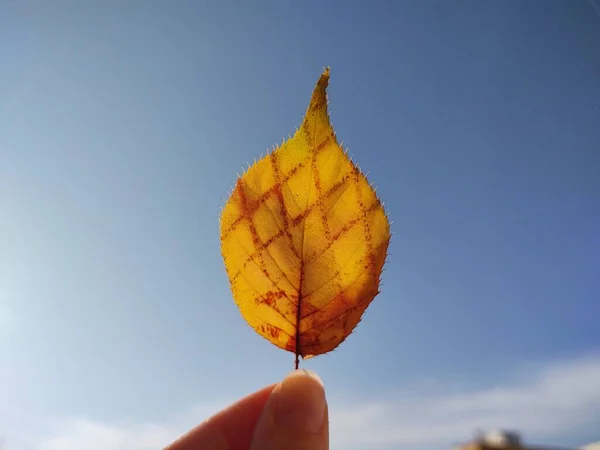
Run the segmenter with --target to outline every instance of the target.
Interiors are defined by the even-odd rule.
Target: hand
[[[329,432],[328,411],[323,384],[316,374],[303,370],[297,370],[289,375],[280,383],[266,387],[242,399],[212,417],[170,445],[164,450],[329,450]]]

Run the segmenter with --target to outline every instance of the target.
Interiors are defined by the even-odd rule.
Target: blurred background
[[[331,66],[329,98],[333,126],[355,161],[375,185],[394,224],[382,289],[356,330],[334,353],[300,363],[323,377],[331,404],[332,449],[440,449],[471,439],[476,429],[517,429],[531,442],[573,448],[600,439],[600,286],[600,9],[596,0],[333,1],[327,2],[105,0],[18,0],[0,2],[0,435],[10,450],[133,449],[161,448],[188,428],[239,397],[283,377],[293,366],[293,355],[275,348],[246,325],[232,299],[219,248],[218,213],[243,166],[296,130],[323,66]]]

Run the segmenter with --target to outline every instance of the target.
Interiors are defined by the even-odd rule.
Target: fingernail
[[[288,375],[278,387],[275,409],[275,422],[280,428],[301,433],[317,433],[321,429],[324,418],[326,406],[326,400],[323,382],[316,373],[305,370],[297,370]]]

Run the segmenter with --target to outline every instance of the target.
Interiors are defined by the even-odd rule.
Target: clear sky
[[[331,66],[330,112],[337,135],[376,186],[393,222],[393,237],[381,292],[356,330],[335,352],[301,363],[321,375],[329,393],[333,450],[442,449],[471,438],[476,428],[514,427],[530,442],[577,445],[600,439],[597,423],[600,412],[600,9],[586,0],[317,2],[73,1],[2,1],[0,5],[0,432],[11,450],[146,450],[158,448],[223,405],[280,378],[293,368],[293,355],[273,347],[245,324],[231,297],[219,247],[218,215],[239,170],[297,128],[323,66]]]

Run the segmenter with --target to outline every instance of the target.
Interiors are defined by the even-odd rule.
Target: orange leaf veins
[[[238,180],[222,212],[220,223],[221,248],[234,299],[244,318],[254,330],[280,348],[295,353],[297,368],[299,356],[306,358],[332,351],[354,330],[365,310],[379,291],[380,274],[385,261],[390,237],[389,222],[380,201],[365,177],[338,143],[328,115],[326,90],[330,75],[327,68],[318,81],[301,126],[290,139],[250,167]]]

